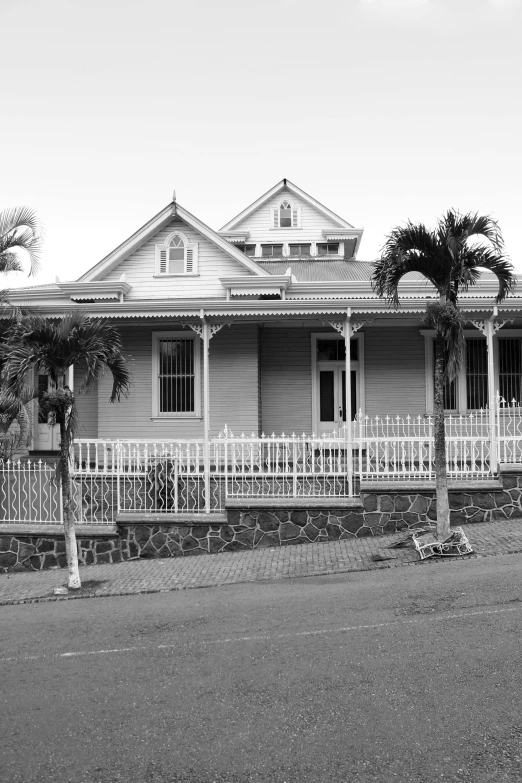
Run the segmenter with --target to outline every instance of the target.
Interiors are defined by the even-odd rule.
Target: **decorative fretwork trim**
[[[506,320],[495,322],[493,322],[493,334],[495,334],[504,326],[509,323],[513,323],[515,319],[506,319]],[[480,330],[482,334],[486,335],[486,321],[483,320],[479,321],[469,319],[471,324],[472,323],[476,328]]]

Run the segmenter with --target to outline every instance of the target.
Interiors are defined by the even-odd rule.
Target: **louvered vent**
[[[272,209],[272,225],[275,229],[279,227],[279,211],[277,208],[273,208],[275,209]]]
[[[298,208],[293,208],[292,211],[292,227],[299,227],[299,213]]]
[[[194,252],[193,248],[189,247],[186,251],[186,271],[187,273],[191,273],[193,272],[194,262]]]
[[[160,268],[159,270],[160,274],[166,274],[167,272],[167,250],[161,250],[160,253]]]

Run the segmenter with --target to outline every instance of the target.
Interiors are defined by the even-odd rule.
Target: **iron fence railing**
[[[429,416],[368,417],[360,412],[349,430],[314,435],[236,435],[226,428],[219,436],[208,440],[122,440],[76,439],[71,456],[72,488],[76,519],[80,522],[95,524],[113,524],[121,513],[179,514],[216,514],[225,511],[227,499],[328,499],[356,496],[360,481],[432,480],[435,476],[434,453],[434,419]],[[514,400],[510,403],[497,396],[493,410],[483,410],[465,415],[448,415],[445,422],[447,449],[446,467],[449,478],[482,479],[493,475],[499,462],[522,464],[522,405]],[[61,490],[55,467],[42,461],[0,462],[0,522],[30,522],[52,524],[62,521]]]

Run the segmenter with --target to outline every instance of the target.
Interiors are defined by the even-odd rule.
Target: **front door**
[[[346,421],[346,373],[344,368],[339,366],[326,369],[319,368],[319,434],[340,429]],[[351,417],[354,421],[358,409],[357,405],[358,399],[357,389],[358,385],[358,370],[351,370]]]
[[[40,402],[43,395],[54,387],[48,375],[39,373],[36,379],[38,386],[37,413],[37,423],[35,429],[35,435],[34,450],[45,450],[54,451],[59,449],[60,442],[59,431],[59,425],[50,426],[47,422],[47,418],[41,409]]]
[[[344,338],[323,334],[315,336],[314,353],[316,378],[315,393],[314,429],[320,435],[324,433],[339,432],[346,422],[346,356]],[[354,420],[361,405],[360,396],[360,361],[358,340],[352,338],[350,354],[351,382],[351,419]]]

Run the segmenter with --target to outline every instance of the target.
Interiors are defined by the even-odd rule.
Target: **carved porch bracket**
[[[202,335],[202,329],[203,329],[202,325],[189,323],[185,325],[187,326],[193,330],[200,338]]]
[[[355,333],[365,325],[369,325],[373,322],[369,320],[364,320],[366,321],[352,321],[351,324],[352,329],[352,333]]]
[[[344,334],[344,322],[332,321],[322,321],[323,325],[328,325],[335,329],[337,331],[342,334]]]
[[[471,320],[470,318],[470,323],[472,323],[481,333],[485,335],[486,332],[485,321],[481,321]]]
[[[511,323],[515,323],[514,322],[515,319],[507,319],[500,322],[494,322],[493,326],[493,330],[494,334],[507,324]]]
[[[227,324],[223,323],[216,323],[210,325],[210,333],[209,338],[211,338],[218,332]],[[227,325],[230,327],[230,324]]]
[[[515,319],[506,319],[506,320],[495,322],[493,322],[493,335],[508,323],[513,323]],[[485,335],[486,333],[486,323],[484,320],[480,321],[472,320],[470,318],[470,323],[471,323]]]

